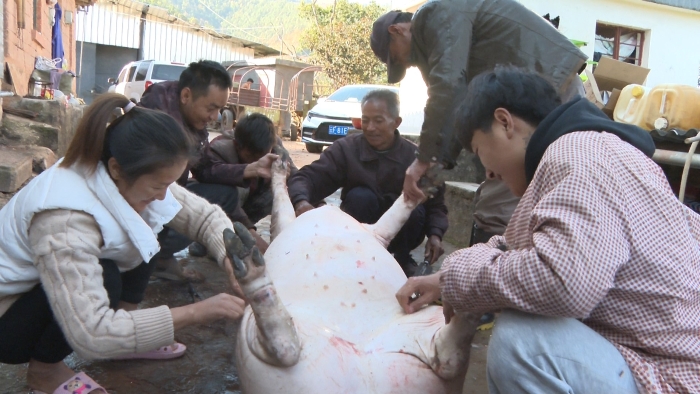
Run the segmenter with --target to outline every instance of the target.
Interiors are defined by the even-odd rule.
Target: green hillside
[[[298,10],[300,2],[296,0],[162,0],[141,0],[147,3],[164,8],[184,19],[200,25],[212,28],[218,31],[245,39],[262,43],[277,49],[283,47],[280,35],[284,41],[284,53],[300,52],[299,41],[302,33],[308,22],[300,18]]]

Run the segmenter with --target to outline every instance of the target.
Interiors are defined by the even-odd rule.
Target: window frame
[[[646,36],[646,31],[638,29],[606,23],[598,22],[596,24],[596,36],[595,41],[613,43],[613,51],[612,58],[615,60],[621,61],[638,66],[643,66],[642,62],[643,62],[644,47]],[[620,59],[620,49],[621,45],[630,45],[628,44],[623,44],[620,42],[623,30],[630,33],[635,33],[639,35],[639,40],[635,46],[638,50],[636,55],[633,57],[626,57],[624,61]],[[598,38],[598,31],[599,27],[614,29],[614,35],[613,40],[603,40]],[[629,60],[634,60],[634,63],[629,63]],[[606,57],[610,55],[602,55]]]

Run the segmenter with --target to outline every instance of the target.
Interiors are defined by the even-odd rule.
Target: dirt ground
[[[129,361],[86,361],[73,354],[66,360],[73,369],[84,371],[113,394],[142,393],[217,393],[226,394],[241,393],[233,356],[237,326],[235,322],[220,321],[206,326],[188,327],[177,332],[176,340],[189,346],[186,355],[179,359],[164,361],[133,360]],[[188,304],[228,290],[228,286],[216,265],[206,258],[193,258],[181,251],[183,265],[194,268],[205,276],[205,280],[200,283],[177,283],[154,278],[149,285],[142,308],[166,304],[172,307]],[[465,383],[464,394],[478,394],[487,393],[485,374],[487,346],[491,331],[478,332],[472,346],[470,366]],[[26,365],[0,365],[0,394],[28,393],[28,388],[25,383]],[[299,169],[317,159],[319,155],[307,152],[303,143],[286,140],[284,144]],[[269,237],[269,217],[259,222],[258,227],[262,234]],[[337,192],[327,200],[331,204],[340,204]],[[422,246],[414,251],[414,259],[422,258]],[[454,246],[447,244],[446,255],[455,250]],[[441,261],[436,264],[438,268]]]

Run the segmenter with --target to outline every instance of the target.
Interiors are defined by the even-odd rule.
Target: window
[[[186,68],[185,66],[173,65],[154,65],[151,77],[151,79],[156,80],[169,80],[173,81],[175,80],[179,80],[181,74]]]
[[[40,14],[41,10],[40,7],[42,3],[40,0],[33,0],[33,29],[37,31],[40,31],[40,21],[41,23]]]
[[[359,103],[363,98],[366,94],[373,90],[377,89],[377,87],[369,86],[360,86],[350,85],[341,88],[337,90],[327,98],[327,101],[332,102],[355,102]],[[387,87],[388,89],[393,91],[398,94],[398,89],[393,87]]]
[[[133,81],[133,77],[135,73],[136,69],[137,66],[135,64],[133,67],[132,65],[129,71],[127,82],[131,82]]]
[[[142,62],[138,65],[138,69],[137,69],[135,81],[144,81],[148,72],[151,62]]]
[[[127,73],[127,68],[124,68],[120,73],[117,80],[119,84],[125,82],[126,77]]]
[[[596,24],[596,32],[594,60],[598,61],[602,55],[604,56],[625,62],[641,66],[645,34],[643,31],[633,29],[624,27],[604,24]]]

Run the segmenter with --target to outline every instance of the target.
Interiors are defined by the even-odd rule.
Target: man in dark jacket
[[[401,177],[415,157],[416,146],[400,136],[397,129],[401,122],[397,93],[380,88],[369,93],[362,99],[362,134],[350,135],[335,142],[323,152],[319,160],[303,168],[289,178],[288,185],[290,197],[298,216],[309,210],[342,186],[341,199],[341,209],[362,223],[375,223],[401,195],[403,181]],[[448,226],[447,209],[444,203],[444,185],[434,197],[415,208],[408,220],[388,247],[388,251],[393,254],[408,276],[412,275],[417,265],[410,255],[411,250],[420,245],[424,238],[428,236],[425,258],[432,265],[443,252],[442,238]]]
[[[207,124],[218,119],[220,112],[227,104],[229,93],[232,83],[231,78],[225,68],[216,62],[204,60],[188,65],[181,75],[179,81],[167,81],[151,85],[142,95],[139,105],[143,107],[162,111],[168,114],[181,124],[190,135],[197,145],[197,155],[201,155],[202,151],[208,146],[208,139]],[[186,186],[191,167],[197,161],[195,160],[188,165],[178,182],[182,186]]]
[[[254,113],[239,119],[232,134],[224,134],[215,138],[205,147],[200,161],[192,167],[191,171],[197,181],[189,184],[188,189],[221,206],[233,222],[239,221],[246,226],[257,240],[258,248],[264,253],[268,245],[256,232],[255,223],[271,213],[272,205],[271,175],[270,171],[271,163],[279,157],[289,163],[293,175],[297,170],[277,134],[273,122],[263,114]]]
[[[221,110],[227,103],[232,81],[225,68],[216,62],[204,60],[190,64],[181,75],[179,81],[167,81],[151,85],[142,95],[139,105],[146,108],[163,111],[168,114],[181,124],[191,137],[196,146],[195,155],[177,182],[182,186],[187,187],[191,167],[195,164],[208,144],[207,124],[217,119]],[[193,271],[185,274],[173,254],[188,246],[191,242],[188,238],[166,227],[158,236],[162,249],[153,259],[156,263],[150,266],[158,269],[157,275],[171,279],[193,278],[197,276]],[[222,195],[218,198],[223,201],[229,200],[230,195]],[[188,187],[192,192],[198,193]]]
[[[418,180],[432,164],[442,164],[451,169],[462,148],[453,138],[454,120],[454,109],[466,92],[467,83],[475,76],[500,64],[511,64],[547,75],[565,101],[583,92],[578,73],[583,70],[587,57],[554,28],[550,23],[515,0],[437,0],[427,2],[415,14],[392,11],[378,18],[373,27],[371,46],[376,56],[388,65],[388,82],[395,83],[403,79],[407,67],[416,65],[429,89],[417,158],[407,170],[403,190],[407,198],[415,201],[423,197],[416,184]],[[481,188],[475,208],[475,222],[488,233],[502,233],[519,200],[498,180],[487,180]]]

